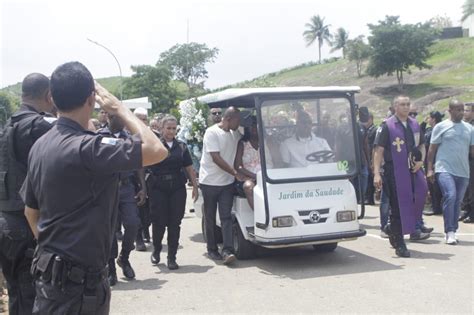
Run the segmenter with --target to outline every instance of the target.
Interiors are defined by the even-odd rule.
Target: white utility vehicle
[[[261,161],[261,171],[257,173],[257,181],[254,191],[254,210],[251,209],[245,197],[235,195],[233,210],[234,224],[234,249],[238,259],[248,259],[254,256],[256,246],[274,248],[313,245],[316,250],[333,251],[341,241],[353,240],[365,235],[366,231],[361,228],[358,221],[364,214],[364,206],[359,217],[355,190],[350,180],[354,181],[360,170],[360,156],[355,93],[360,91],[360,87],[282,87],[280,88],[253,88],[231,89],[199,97],[198,101],[212,108],[233,106],[242,109],[242,125],[249,115],[255,115],[257,119],[259,140],[259,150]],[[296,128],[298,111],[309,113],[312,118],[312,134],[310,139],[297,139]],[[312,141],[312,137],[325,140],[331,149],[308,152],[313,146],[304,144],[305,141]],[[204,234],[203,201],[201,196],[195,204],[196,215],[202,218]],[[285,163],[282,153],[288,162],[288,154],[296,158],[297,162]],[[302,142],[295,146],[289,144],[296,139]]]

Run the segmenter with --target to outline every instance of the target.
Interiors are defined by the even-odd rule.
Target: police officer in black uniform
[[[108,314],[110,301],[110,289],[107,277],[107,267],[118,211],[118,187],[120,172],[137,169],[160,162],[169,154],[152,132],[141,122],[119,101],[99,85],[94,86],[94,80],[86,67],[78,62],[70,62],[57,67],[51,77],[51,93],[60,115],[56,125],[32,147],[29,158],[28,175],[23,186],[22,195],[25,201],[25,214],[38,243],[32,266],[36,288],[36,297],[33,312],[39,314]],[[133,134],[131,138],[124,140],[100,136],[86,130],[89,119],[93,111],[96,100],[108,113],[120,116],[124,121],[127,128]]]
[[[176,261],[176,256],[179,244],[180,230],[181,221],[184,215],[187,194],[185,184],[187,180],[182,170],[185,170],[193,185],[193,189],[192,196],[195,202],[198,196],[198,190],[196,178],[194,170],[192,166],[192,160],[186,145],[175,138],[177,125],[177,121],[174,116],[166,115],[162,120],[161,140],[170,153],[168,158],[156,165],[150,166],[151,177],[149,191],[149,198],[152,226],[152,234],[154,250],[151,256],[151,262],[155,265],[160,262],[160,253],[162,249],[162,241],[166,228],[168,237],[168,254],[167,265],[170,270],[178,269],[179,267]]]
[[[129,258],[130,253],[134,248],[134,242],[140,225],[140,221],[138,207],[144,204],[146,199],[146,191],[144,175],[144,169],[133,172],[129,171],[120,173],[119,204],[119,221],[124,227],[124,231],[122,241],[122,248],[119,256],[117,239],[115,236],[112,246],[112,252],[109,261],[109,282],[111,286],[115,285],[117,281],[115,263],[114,259],[118,257],[117,263],[122,269],[124,276],[129,279],[135,278],[135,273],[130,263]],[[99,130],[97,133],[103,136],[112,138],[126,140],[130,138],[130,134],[124,130],[124,122],[118,115],[108,114],[108,127]],[[135,176],[140,180],[138,192],[136,192],[135,181]]]
[[[51,112],[54,106],[49,91],[49,79],[44,75],[37,73],[32,73],[25,77],[22,84],[22,103],[18,111],[14,113],[7,123],[0,139],[0,264],[7,283],[9,298],[9,314],[31,314],[34,300],[34,287],[30,272],[31,262],[36,244],[24,214],[24,204],[20,197],[18,192],[26,176],[28,154],[34,142],[51,129],[55,119],[43,112]]]

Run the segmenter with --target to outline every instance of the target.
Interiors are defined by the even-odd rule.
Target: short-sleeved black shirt
[[[142,168],[141,139],[135,135],[126,140],[104,137],[85,130],[76,122],[62,116],[50,131],[36,142],[30,152],[28,174],[23,198],[27,206],[41,211],[38,225],[39,235],[38,242],[40,249],[50,251],[61,255],[66,259],[90,269],[95,270],[104,268],[110,255],[113,231],[117,218],[119,172]]]
[[[390,141],[390,136],[388,127],[386,123],[387,122],[383,122],[377,131],[374,143],[374,147],[379,146],[384,147],[384,163],[392,162],[391,149],[393,145]],[[407,148],[410,150],[415,147],[415,136],[408,123],[406,128],[398,118],[396,124],[402,124],[405,131],[405,136]],[[418,145],[424,144],[425,142],[424,134],[421,131],[419,135],[419,141]]]
[[[161,162],[150,167],[151,173],[158,176],[163,175],[172,175],[181,174],[183,167],[186,167],[192,165],[192,159],[186,144],[176,139],[173,140],[172,148],[170,148],[164,139],[161,139],[164,145],[169,151],[169,155],[166,159]]]

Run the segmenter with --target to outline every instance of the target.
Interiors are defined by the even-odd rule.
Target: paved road
[[[369,234],[356,241],[341,243],[334,253],[315,253],[311,247],[266,251],[258,259],[236,262],[235,266],[227,267],[204,257],[205,249],[200,229],[200,220],[187,211],[182,226],[181,247],[178,253],[178,262],[182,267],[177,271],[169,272],[163,262],[153,268],[149,261],[151,248],[146,252],[133,252],[131,259],[137,275],[136,280],[127,282],[122,277],[112,291],[111,313],[117,314],[199,313],[226,313],[230,312],[249,313],[397,313],[441,313],[470,314],[474,312],[473,280],[474,264],[474,225],[461,224],[459,234],[460,244],[456,246],[445,245],[442,230],[443,221],[441,216],[426,217],[427,224],[436,228],[430,239],[421,243],[407,243],[413,257],[407,259],[396,257],[387,240],[380,238],[378,228],[378,208],[368,206],[366,218],[361,222]],[[162,254],[162,260],[166,261],[166,253]]]

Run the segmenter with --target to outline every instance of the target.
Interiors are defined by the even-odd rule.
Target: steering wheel
[[[306,160],[312,162],[327,162],[332,158],[335,156],[333,151],[329,150],[322,150],[320,151],[316,151],[311,153],[306,156]]]

